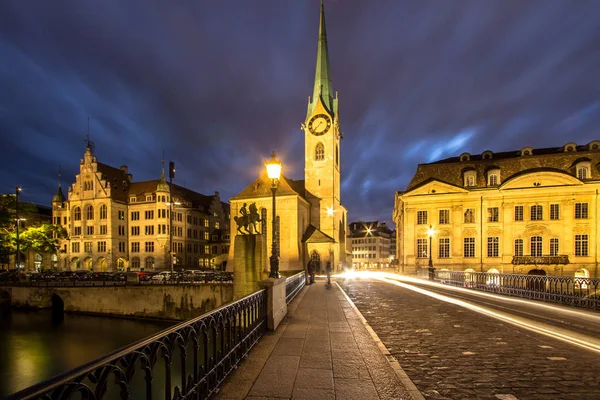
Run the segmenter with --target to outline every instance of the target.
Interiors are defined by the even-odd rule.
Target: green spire
[[[168,192],[170,191],[169,185],[166,183],[164,171],[164,158],[162,161],[162,167],[160,180],[157,186],[157,191],[161,191]]]
[[[323,0],[321,0],[320,17],[320,24],[316,68],[312,101],[309,107],[309,115],[313,110],[319,96],[322,102],[329,112],[333,113],[335,112],[333,98],[334,93],[332,89],[329,67],[329,63],[325,17]]]

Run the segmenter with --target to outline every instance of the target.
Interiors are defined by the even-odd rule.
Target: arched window
[[[492,186],[497,186],[498,184],[498,175],[496,174],[490,174],[489,177],[489,185]]]
[[[153,257],[149,257],[145,259],[145,270],[152,270],[154,269],[155,261]]]
[[[140,259],[137,257],[133,257],[130,264],[132,269],[139,269],[140,267]]]
[[[81,219],[81,209],[79,207],[75,207],[73,211],[73,220],[76,221],[80,221]]]
[[[106,219],[107,217],[107,209],[106,205],[101,205],[100,210],[100,219]]]
[[[316,161],[320,161],[324,160],[325,156],[324,155],[324,147],[322,143],[318,143],[315,148],[315,159]]]
[[[93,207],[94,206],[88,205],[86,209],[86,219],[89,220],[93,220],[94,218],[94,211]]]

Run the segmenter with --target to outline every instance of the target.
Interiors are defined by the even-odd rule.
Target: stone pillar
[[[286,292],[286,278],[269,278],[260,282],[259,281],[259,286],[267,290],[267,328],[273,331],[277,328],[287,313]]]
[[[238,299],[259,290],[258,282],[264,279],[268,276],[263,273],[264,267],[267,263],[267,256],[266,241],[264,235],[236,235],[234,242],[234,299]]]

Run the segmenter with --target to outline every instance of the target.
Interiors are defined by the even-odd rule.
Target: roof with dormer
[[[416,172],[408,186],[406,192],[413,190],[430,181],[435,180],[463,188],[463,173],[468,170],[475,170],[477,178],[475,186],[465,189],[475,189],[487,186],[486,173],[493,169],[500,169],[500,182],[505,182],[514,177],[528,172],[551,171],[560,172],[577,177],[576,165],[582,160],[589,160],[591,166],[587,180],[600,180],[600,142],[594,141],[587,145],[576,145],[570,143],[560,147],[554,147],[535,149],[529,147],[519,150],[495,153],[488,151],[478,155],[473,155],[465,153],[458,157],[453,157],[426,164],[419,164]]]

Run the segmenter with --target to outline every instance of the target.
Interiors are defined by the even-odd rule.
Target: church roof
[[[304,233],[302,241],[306,243],[335,243],[335,240],[330,236],[326,234],[312,224],[308,226],[308,227],[305,233]]]
[[[53,197],[52,203],[53,202],[57,202],[62,203],[65,201],[65,197],[62,191],[60,184],[59,185],[56,193]]]
[[[587,145],[574,145],[569,149],[569,144],[561,147],[542,148],[538,149],[526,148],[519,150],[495,153],[488,151],[475,155],[464,153],[458,157],[453,157],[426,164],[419,164],[416,172],[408,186],[406,192],[415,189],[430,181],[435,180],[463,188],[463,173],[468,170],[476,171],[477,180],[474,188],[487,187],[487,172],[493,169],[499,169],[501,182],[505,182],[511,178],[523,173],[545,170],[561,171],[576,177],[576,164],[582,159],[592,160],[588,178],[594,180],[600,179],[600,172],[597,167],[600,163],[600,142],[594,141]]]
[[[272,196],[271,187],[271,182],[265,171],[258,178],[238,194],[232,197],[231,200],[250,198],[270,197]],[[282,175],[276,192],[276,196],[297,195],[305,199],[305,191],[304,180],[292,180]]]

